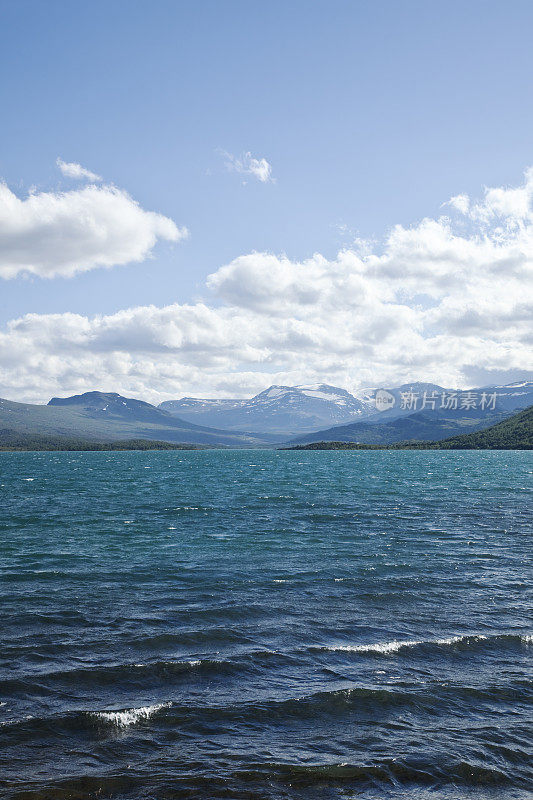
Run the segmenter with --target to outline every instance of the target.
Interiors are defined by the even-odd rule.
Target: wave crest
[[[533,643],[533,635],[529,634],[520,635],[506,634],[491,636],[480,634],[467,634],[438,639],[418,640],[395,640],[387,642],[352,645],[336,645],[313,648],[318,650],[336,652],[350,652],[388,654],[411,648],[422,646],[434,646],[438,647],[457,646],[467,647],[474,646],[480,642],[493,641],[516,643],[527,646]]]
[[[170,707],[171,703],[168,702],[135,708],[126,709],[115,711],[109,711],[91,712],[93,716],[100,720],[120,728],[125,728],[135,724],[140,721],[148,719],[161,710],[161,709]]]

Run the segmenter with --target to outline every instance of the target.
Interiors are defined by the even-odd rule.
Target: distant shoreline
[[[337,450],[362,451],[425,450],[514,450],[528,450],[533,449],[533,445],[528,443],[510,446],[496,446],[452,445],[445,442],[425,442],[402,443],[386,445],[371,445],[342,442],[320,442],[307,445],[302,445],[278,448],[279,450],[304,451],[319,450],[317,451]]]

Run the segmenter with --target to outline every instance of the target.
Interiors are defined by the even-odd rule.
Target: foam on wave
[[[172,703],[161,703],[152,705],[115,711],[107,711],[93,712],[93,714],[98,720],[103,721],[120,728],[124,728],[133,725],[142,720],[148,719],[162,709],[170,707]]]
[[[405,648],[411,648],[423,645],[444,646],[449,646],[457,644],[472,644],[494,638],[513,639],[517,639],[523,644],[529,645],[533,643],[533,635],[527,634],[515,636],[511,635],[496,636],[492,637],[481,634],[468,634],[439,639],[421,640],[394,640],[389,642],[354,645],[338,645],[322,648],[318,648],[330,651],[361,652],[361,653],[372,652],[387,654],[397,652]]]

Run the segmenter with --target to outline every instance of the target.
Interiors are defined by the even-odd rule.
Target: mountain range
[[[372,403],[358,398],[343,389],[325,384],[308,386],[286,386],[274,385],[248,400],[222,399],[196,399],[188,397],[161,403],[160,408],[185,420],[203,425],[214,426],[230,430],[245,430],[250,432],[275,434],[281,439],[359,418],[364,419],[376,412]]]
[[[372,437],[371,428],[377,436],[386,423],[424,411],[426,416],[416,417],[413,432],[429,416],[424,427],[427,438],[438,438],[441,433],[452,435],[472,430],[479,424],[487,424],[519,408],[524,408],[533,403],[533,382],[521,382],[504,386],[491,386],[465,391],[452,390],[433,383],[416,382],[386,389],[368,388],[352,394],[343,389],[325,384],[306,386],[286,386],[274,385],[248,400],[224,399],[197,399],[188,397],[162,403],[161,408],[190,422],[230,430],[243,430],[262,435],[268,433],[296,443],[329,439],[350,440],[352,436],[362,436],[361,442]],[[376,406],[376,396],[389,396],[389,405],[380,411]],[[392,441],[398,441],[394,427],[383,431],[384,437],[393,436]],[[403,427],[398,422],[398,436]]]
[[[477,431],[496,423],[515,411],[528,407],[533,403],[533,382],[521,382],[502,386],[490,386],[469,390],[450,390],[434,384],[420,383],[407,384],[387,390],[379,390],[393,397],[390,408],[377,413],[375,401],[373,413],[349,423],[330,427],[301,435],[290,440],[290,444],[303,444],[322,441],[356,442],[363,444],[387,444],[409,440],[432,441]],[[374,390],[375,399],[378,390]]]
[[[95,441],[106,441],[132,439],[143,439],[227,447],[251,447],[264,446],[272,441],[272,437],[261,437],[211,428],[191,423],[141,400],[123,397],[119,394],[94,391],[66,398],[52,398],[47,405],[24,404],[0,399],[0,433],[16,433],[74,437]]]
[[[321,441],[349,441],[372,444],[387,444],[409,439],[423,441],[435,440],[480,430],[533,403],[533,381],[455,392],[434,384],[414,383],[386,390],[371,388],[352,394],[343,389],[325,384],[310,386],[272,386],[250,399],[200,400],[188,398],[163,403],[158,407],[144,401],[111,393],[95,391],[64,398],[52,398],[47,405],[28,404],[0,399],[0,439],[15,441],[16,436],[29,435],[68,437],[94,442],[108,442],[140,439],[216,447],[266,447],[281,444],[302,444]]]

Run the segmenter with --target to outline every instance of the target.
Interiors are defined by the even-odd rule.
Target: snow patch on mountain
[[[189,398],[162,403],[161,408],[188,420],[200,424],[221,426],[231,430],[257,431],[279,433],[281,437],[294,433],[312,430],[321,425],[347,422],[376,411],[373,407],[343,389],[324,384],[294,386],[273,385],[248,400],[196,400]]]

